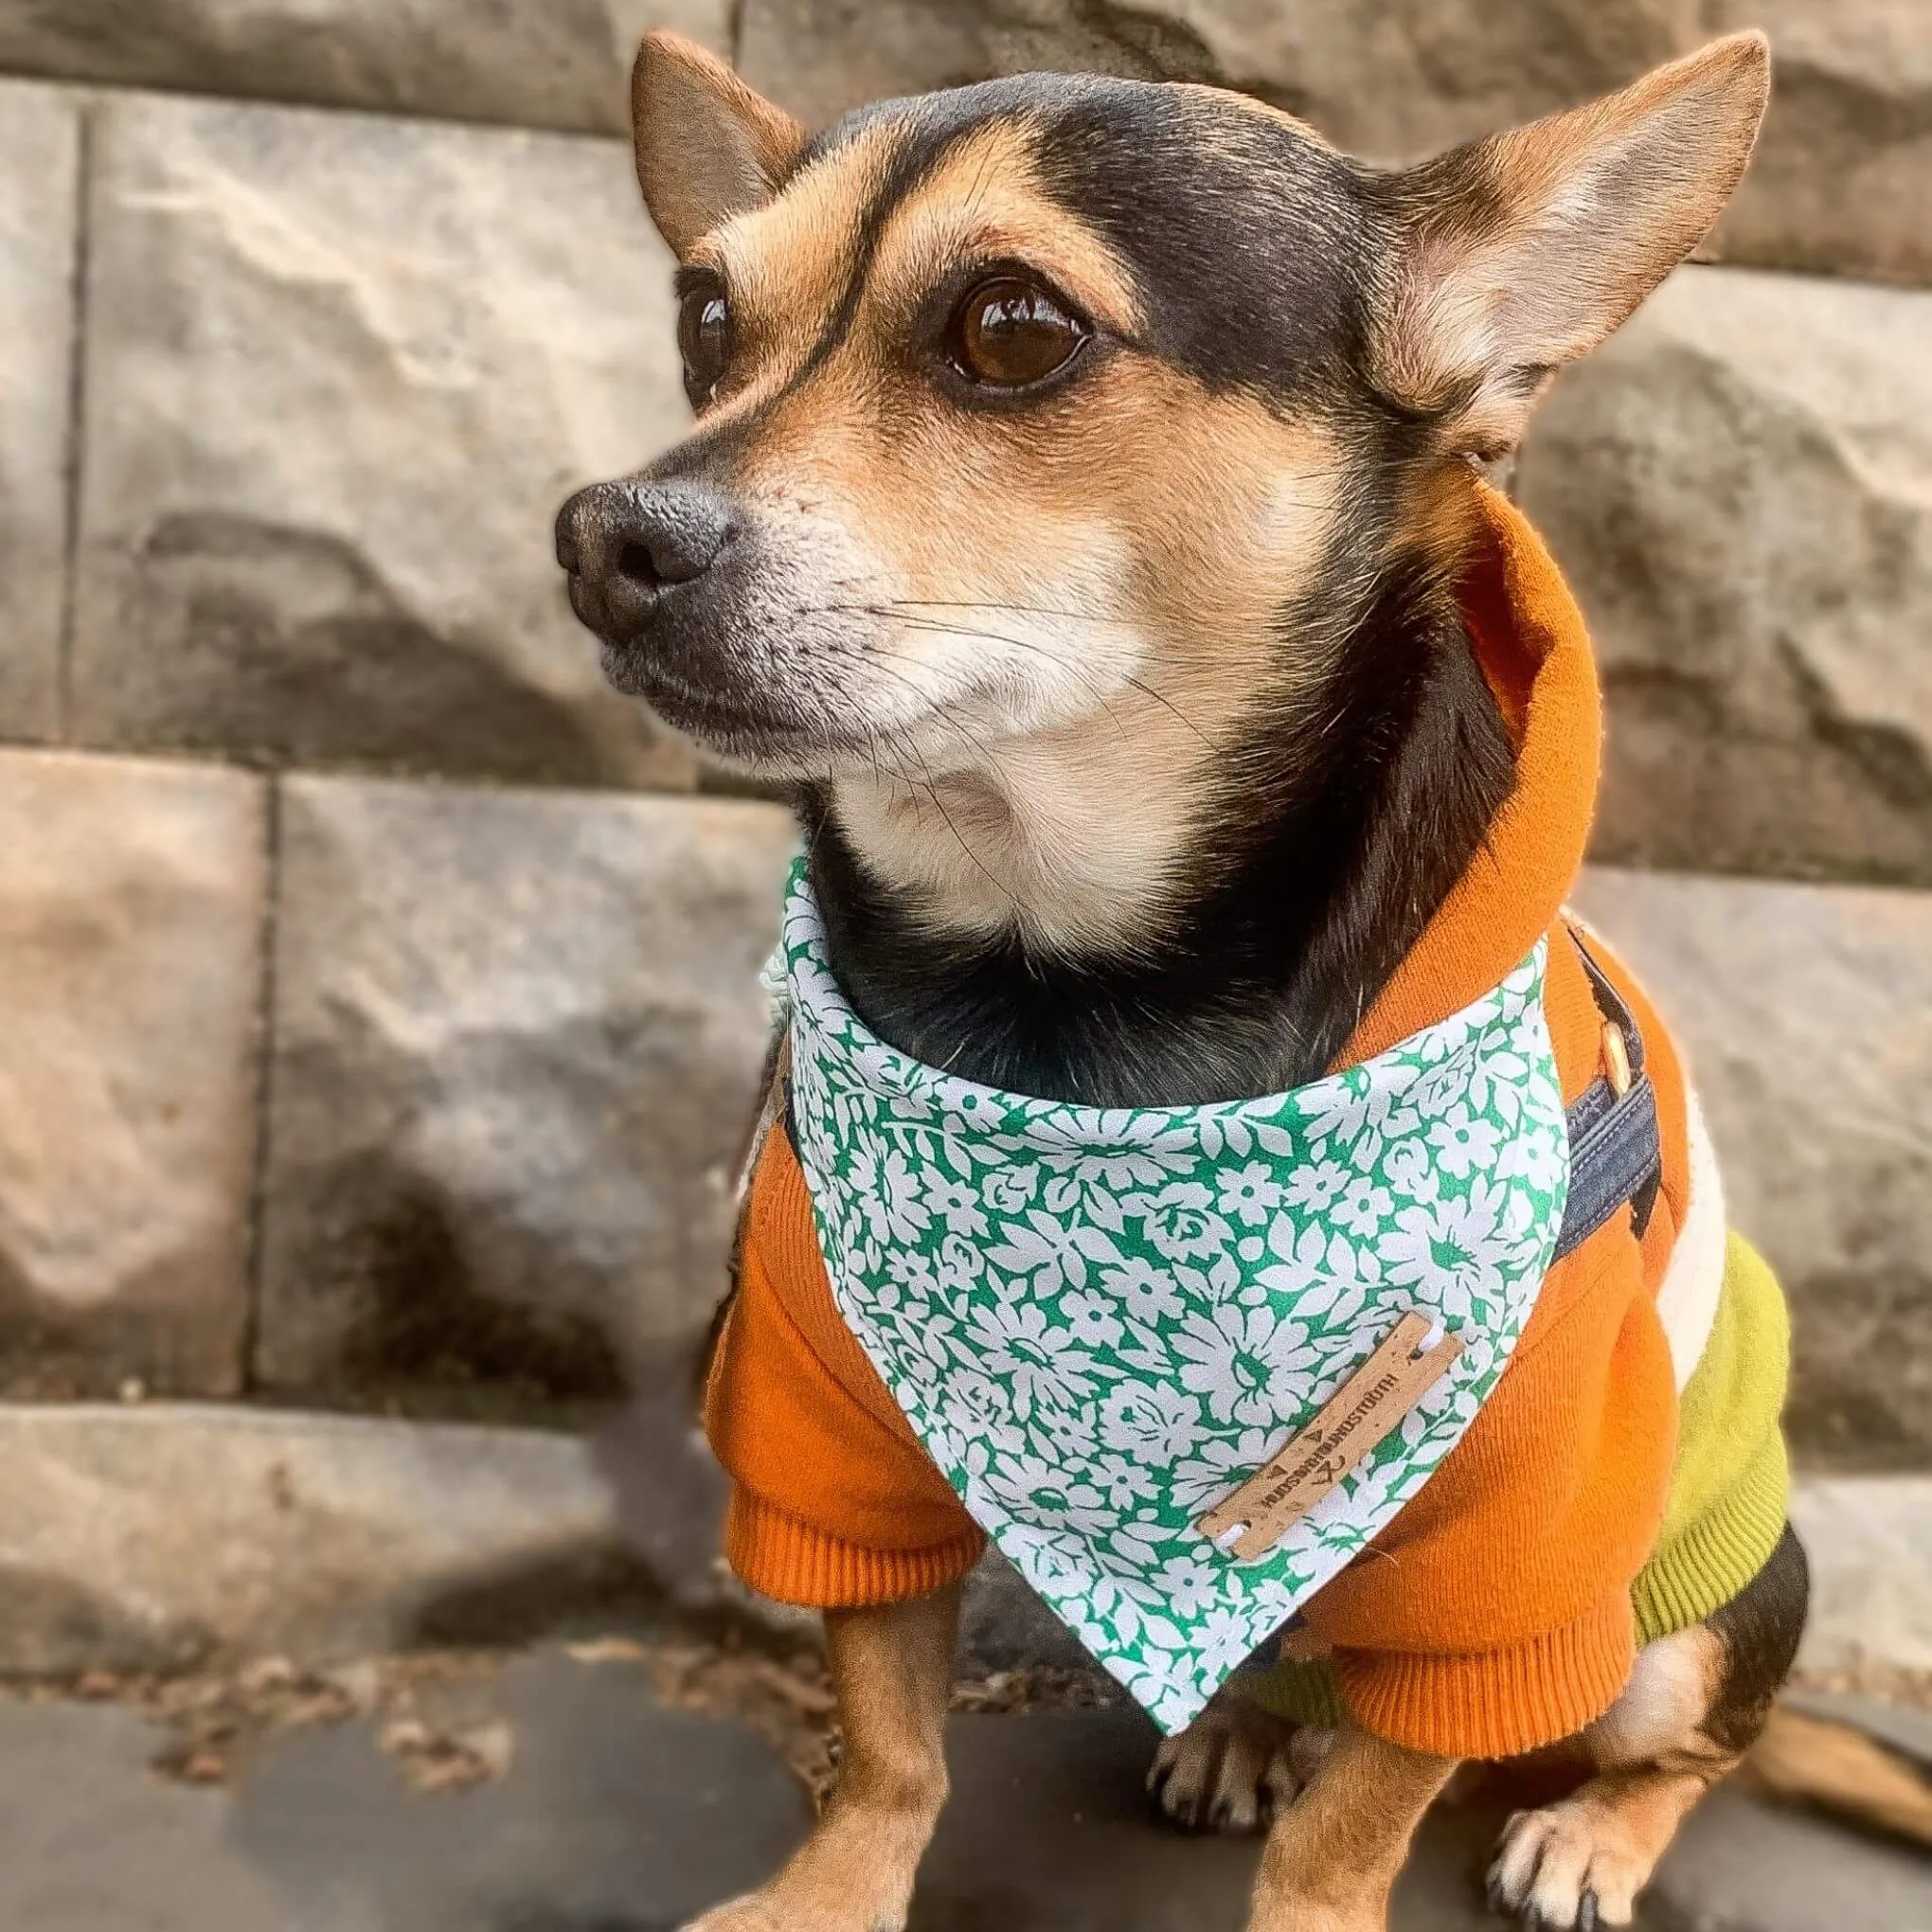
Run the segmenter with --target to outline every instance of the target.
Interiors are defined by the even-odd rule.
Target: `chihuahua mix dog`
[[[1229,91],[1086,77],[1028,76],[867,107],[814,136],[690,43],[652,35],[635,75],[636,164],[651,216],[678,259],[679,334],[695,432],[643,471],[577,495],[559,517],[558,556],[613,682],[720,760],[796,789],[835,978],[872,1030],[909,1056],[989,1085],[1105,1108],[1179,1105],[1278,1093],[1323,1075],[1483,845],[1516,779],[1512,726],[1473,653],[1457,592],[1479,527],[1477,465],[1508,455],[1547,381],[1614,331],[1708,230],[1744,170],[1767,96],[1767,45],[1742,33],[1601,99],[1398,170],[1353,162],[1295,118]],[[1570,1798],[1512,1820],[1492,1876],[1494,1900],[1546,1928],[1619,1924],[1690,1805],[1749,1746],[1789,1666],[1804,1607],[1803,1558],[1788,1535],[1758,1581],[1716,1617],[1644,1649],[1621,1695],[1573,1744],[1588,1779]],[[872,1932],[900,1924],[946,1787],[940,1743],[958,1601],[955,1583],[913,1601],[826,1612],[845,1747],[840,1783],[812,1837],[770,1886],[703,1919],[704,1932]],[[1320,1740],[1225,1695],[1162,1750],[1155,1780],[1177,1816],[1250,1824],[1277,1798],[1253,1909],[1257,1932],[1374,1932],[1419,1819],[1455,1765],[1351,1720]]]

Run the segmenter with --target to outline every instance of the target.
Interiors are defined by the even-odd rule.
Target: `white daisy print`
[[[1147,1464],[1170,1464],[1191,1449],[1203,1435],[1200,1404],[1191,1395],[1174,1388],[1131,1382],[1118,1385],[1107,1393],[1101,1404],[1099,1436],[1105,1447],[1135,1458]]]
[[[1280,1207],[1286,1193],[1270,1162],[1252,1161],[1219,1177],[1216,1206],[1222,1216],[1250,1228],[1264,1225],[1272,1213]]]

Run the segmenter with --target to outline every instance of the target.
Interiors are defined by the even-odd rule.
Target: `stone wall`
[[[793,833],[778,807],[727,796],[602,681],[549,558],[549,517],[571,486],[640,462],[681,432],[666,258],[637,206],[622,129],[623,73],[639,28],[664,19],[723,49],[800,113],[1038,63],[1243,85],[1373,157],[1398,158],[1571,101],[1734,24],[1768,24],[1780,65],[1762,154],[1703,265],[1687,268],[1541,411],[1513,485],[1570,570],[1598,635],[1613,707],[1607,787],[1585,906],[1614,932],[1676,1017],[1710,1103],[1738,1223],[1767,1245],[1795,1291],[1801,1350],[1794,1431],[1814,1466],[1932,1467],[1932,12],[1906,0],[1408,0],[1265,7],[1224,0],[571,0],[507,9],[474,0],[0,0],[0,1389],[23,1398],[147,1392],[556,1419],[616,1395],[716,1297],[730,1163],[762,1040],[755,980]]]

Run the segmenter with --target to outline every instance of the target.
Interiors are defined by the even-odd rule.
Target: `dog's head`
[[[642,46],[635,84],[638,171],[651,214],[679,259],[680,335],[695,433],[638,474],[580,493],[559,518],[559,548],[578,614],[603,640],[609,676],[713,752],[762,774],[861,782],[883,771],[918,784],[1122,730],[1180,759],[1224,745],[1258,702],[1315,689],[1397,540],[1455,545],[1471,460],[1508,450],[1547,377],[1611,331],[1708,228],[1744,166],[1766,94],[1765,44],[1748,33],[1720,42],[1603,100],[1398,171],[1358,165],[1287,116],[1221,90],[1086,78],[1029,76],[859,110],[814,138],[689,42],[656,34]]]

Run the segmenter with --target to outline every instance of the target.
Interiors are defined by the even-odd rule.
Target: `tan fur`
[[[1386,1924],[1389,1894],[1405,1860],[1416,1827],[1455,1769],[1455,1761],[1410,1750],[1345,1725],[1297,1802],[1274,1823],[1264,1846],[1250,1914],[1249,1932],[1380,1932]]]
[[[936,172],[900,202],[880,240],[868,279],[868,306],[873,316],[886,323],[903,321],[934,284],[961,260],[1005,258],[1047,267],[1058,284],[1095,320],[1130,338],[1141,323],[1137,295],[1120,261],[1100,237],[1049,199],[1026,129],[1001,120],[975,129],[957,143]]]
[[[898,142],[892,129],[883,126],[867,131],[797,172],[781,199],[740,213],[690,246],[686,260],[722,275],[731,292],[737,347],[731,377],[707,420],[744,413],[779,389],[794,376],[838,307],[851,270],[850,238],[879,188]]]
[[[1160,1742],[1146,1781],[1167,1816],[1187,1827],[1248,1833],[1273,1818],[1292,1801],[1318,1767],[1333,1742],[1333,1733],[1310,1728],[1247,1702],[1235,1688],[1224,1687],[1191,1725]]]
[[[811,1835],[776,1877],[756,1892],[708,1911],[686,1932],[891,1932],[906,1919],[916,1870],[947,1794],[943,1736],[958,1617],[957,1585],[905,1604],[826,1613],[827,1650],[838,1706],[843,1745],[837,1783]]]
[[[1686,1815],[1706,1793],[1712,1780],[1695,1773],[1647,1769],[1601,1776],[1560,1802],[1510,1819],[1491,1877],[1497,1895],[1534,1923],[1553,1928],[1570,1928],[1589,1923],[1583,1902],[1593,1900],[1597,1923],[1608,1928],[1630,1924],[1637,1898]]]
[[[1768,96],[1768,45],[1753,31],[1725,38],[1601,99],[1489,138],[1411,171],[1416,219],[1397,294],[1381,329],[1379,358],[1392,392],[1427,410],[1462,401],[1454,431],[1455,445],[1485,457],[1500,455],[1517,440],[1546,374],[1586,353],[1619,325],[1710,228],[1744,170]]]
[[[742,82],[730,68],[702,47],[673,33],[657,31],[643,39],[632,74],[632,99],[635,155],[640,187],[665,239],[681,259],[700,237],[734,213],[763,201],[805,141],[803,127]]]
[[[1926,1846],[1932,1846],[1932,1778],[1853,1727],[1787,1709],[1778,1709],[1745,1762],[1751,1781],[1780,1798],[1818,1806]]]

